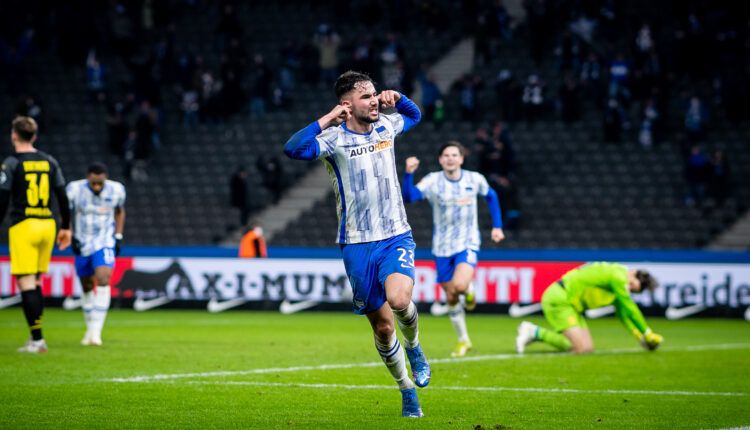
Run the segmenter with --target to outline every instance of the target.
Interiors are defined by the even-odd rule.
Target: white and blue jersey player
[[[371,79],[365,74],[348,71],[336,79],[335,90],[339,104],[327,114],[292,136],[285,145],[284,153],[291,158],[301,160],[322,160],[328,170],[336,198],[339,224],[336,241],[340,244],[347,273],[353,292],[354,313],[366,315],[374,333],[376,347],[402,392],[402,415],[412,417],[423,416],[414,385],[422,387],[429,383],[430,369],[418,340],[418,314],[412,296],[415,272],[414,265],[414,244],[402,199],[395,162],[394,143],[396,136],[415,126],[421,120],[421,113],[413,102],[396,91],[386,90],[378,94]],[[404,355],[394,329],[394,314],[403,335],[404,348],[412,369],[413,382],[408,378]],[[382,114],[380,108],[396,108],[396,113]]]
[[[81,281],[82,291],[81,302],[87,329],[81,344],[100,346],[102,330],[111,301],[110,280],[116,257],[119,253],[125,219],[125,208],[126,192],[123,184],[108,179],[107,167],[101,163],[93,163],[88,169],[86,178],[69,183],[66,188],[73,221],[73,250],[76,256],[75,261],[76,272]]]
[[[472,347],[466,326],[464,309],[460,302],[459,296],[464,294],[466,309],[473,310],[476,305],[472,282],[477,261],[477,255],[480,245],[480,235],[477,213],[477,195],[485,197],[489,207],[492,221],[491,239],[496,243],[504,239],[499,201],[497,194],[489,185],[485,177],[479,173],[461,169],[465,151],[460,142],[450,141],[442,146],[439,151],[438,160],[443,170],[427,174],[415,187],[413,176],[419,165],[419,160],[415,157],[411,157],[406,160],[404,184],[403,190],[404,200],[408,203],[426,199],[432,205],[433,219],[433,235],[432,252],[436,259],[437,280],[445,291],[450,319],[458,336],[458,341],[452,353],[453,358],[464,356]]]

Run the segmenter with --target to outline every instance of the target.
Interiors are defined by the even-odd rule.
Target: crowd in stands
[[[78,0],[53,4],[8,0],[1,5],[0,62],[6,92],[19,100],[16,110],[44,122],[44,103],[25,80],[28,54],[37,48],[57,51],[64,66],[85,69],[85,81],[93,102],[106,106],[109,149],[122,157],[127,179],[148,180],[148,163],[161,146],[165,103],[174,103],[185,127],[221,122],[236,114],[259,118],[271,111],[289,109],[297,85],[329,86],[340,72],[350,68],[367,72],[383,87],[409,94],[419,85],[425,118],[439,127],[448,117],[475,122],[487,110],[498,113],[489,123],[477,123],[475,154],[482,162],[480,167],[503,197],[504,211],[513,214],[519,205],[510,129],[521,123],[530,126],[554,117],[568,124],[579,122],[591,108],[601,117],[602,140],[613,143],[636,142],[646,148],[668,142],[681,145],[685,156],[686,204],[722,203],[730,191],[728,155],[720,148],[708,147],[712,120],[719,111],[732,121],[747,120],[750,31],[748,7],[740,2],[708,4],[696,0],[668,2],[669,15],[663,7],[638,1],[590,0],[522,0],[520,15],[501,0],[474,0],[462,3],[459,14],[451,2],[398,1],[398,11],[387,1],[335,1],[317,6],[328,10],[329,19],[308,35],[284,31],[284,47],[276,64],[270,64],[253,40],[251,21],[241,16],[243,8],[254,8],[257,2],[181,0],[115,0],[104,2]],[[537,70],[525,76],[501,66],[494,82],[482,82],[478,74],[469,74],[455,83],[450,96],[457,98],[459,111],[451,112],[427,65],[413,64],[401,41],[408,29],[433,34],[455,27],[475,41],[477,68],[492,67],[503,46],[524,44]],[[178,43],[177,23],[182,15],[207,11],[214,23],[213,52],[197,52]],[[493,106],[481,106],[481,92],[493,92]],[[258,167],[272,170],[281,164],[272,160],[258,160]],[[285,184],[265,184],[276,200]],[[547,74],[550,54],[554,55],[555,75]],[[124,63],[127,77],[114,70]],[[355,31],[351,29],[375,28],[379,31]]]

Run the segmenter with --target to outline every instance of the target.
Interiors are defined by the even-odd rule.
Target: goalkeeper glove
[[[643,334],[641,338],[641,343],[643,347],[647,349],[652,351],[658,348],[663,341],[663,337],[662,336],[651,331],[651,329],[647,329]]]

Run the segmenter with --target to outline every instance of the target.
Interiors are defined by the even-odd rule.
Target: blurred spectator
[[[16,115],[23,116],[27,116],[33,118],[41,128],[45,125],[45,119],[41,105],[35,96],[31,95],[23,95],[18,101],[16,108]]]
[[[706,138],[706,126],[708,114],[703,102],[696,95],[690,98],[685,115],[684,124],[688,139],[690,143],[700,143]]]
[[[592,51],[588,55],[585,61],[581,64],[580,81],[587,98],[591,99],[596,103],[597,107],[601,107],[603,103],[602,74],[602,67],[596,54]]]
[[[262,183],[267,190],[272,194],[273,202],[275,205],[280,200],[284,185],[283,168],[280,160],[278,156],[266,154],[262,154],[257,160],[256,165],[262,179]]]
[[[234,38],[238,39],[242,37],[242,27],[233,4],[229,3],[225,3],[222,12],[222,14],[216,29],[216,33],[218,36],[219,49],[222,50],[227,47],[230,39]]]
[[[604,141],[608,142],[619,143],[624,121],[624,112],[616,98],[610,98],[607,104],[607,108],[605,110],[603,122],[603,133]]]
[[[608,97],[615,98],[626,104],[630,101],[631,97],[629,86],[630,69],[630,65],[622,52],[618,52],[615,58],[610,64],[609,70],[610,76]]]
[[[250,79],[251,84],[250,101],[250,110],[253,115],[261,116],[265,113],[267,105],[270,103],[272,95],[272,89],[273,78],[270,69],[266,63],[264,57],[260,54],[255,54],[253,66]]]
[[[711,168],[710,162],[700,145],[692,145],[686,164],[685,172],[688,189],[688,194],[685,201],[688,206],[702,205],[706,192],[706,188]]]
[[[564,72],[568,70],[578,70],[580,63],[580,58],[581,52],[579,41],[574,36],[571,31],[566,29],[563,33],[559,46],[556,50],[556,54],[559,56],[560,62],[560,70]]]
[[[495,88],[496,98],[500,109],[499,116],[507,121],[512,122],[518,121],[521,116],[521,105],[523,90],[519,81],[508,69],[503,69],[497,75],[495,83]]]
[[[279,85],[283,91],[289,91],[295,89],[298,74],[301,66],[301,62],[299,48],[291,41],[287,41],[281,51],[282,63],[279,73]]]
[[[25,87],[25,78],[24,65],[26,58],[31,50],[34,33],[33,29],[27,29],[18,38],[16,43],[10,42],[9,44],[4,37],[0,37],[0,69],[0,73],[6,82],[6,88],[9,95],[14,96],[18,95]]]
[[[529,123],[533,123],[540,118],[544,110],[544,85],[543,83],[536,74],[530,74],[527,79],[527,83],[523,90],[522,103],[523,101],[525,118]]]
[[[230,180],[230,205],[235,208],[239,209],[239,216],[240,226],[246,225],[250,213],[249,190],[247,179],[248,174],[247,171],[243,165],[238,165]]]
[[[92,49],[89,52],[86,63],[86,72],[87,86],[92,99],[93,101],[95,99],[96,95],[105,90],[105,71],[104,67],[100,62],[96,54],[96,51]]]
[[[559,91],[561,114],[562,120],[567,123],[578,121],[581,116],[581,96],[578,84],[571,74],[567,74]]]
[[[322,24],[318,30],[314,37],[314,43],[319,52],[319,59],[320,75],[321,81],[325,84],[329,84],[334,82],[338,76],[338,66],[339,64],[338,51],[340,44],[340,38],[328,25]]]
[[[370,74],[372,76],[376,76],[377,60],[374,51],[374,44],[372,35],[362,35],[355,45],[352,56],[352,70],[359,71]]]
[[[470,74],[466,74],[461,81],[457,84],[458,88],[461,111],[461,119],[467,121],[476,121],[479,109],[478,102],[478,90],[481,83],[481,78],[478,76]]]
[[[123,102],[110,102],[108,106],[106,120],[108,136],[108,145],[111,152],[121,157],[125,156],[125,147],[130,128],[126,119],[126,104]]]
[[[268,258],[266,241],[265,241],[263,229],[258,221],[254,221],[246,231],[242,238],[240,243],[238,256],[241,258]]]
[[[198,92],[192,88],[182,93],[182,98],[180,107],[181,111],[183,125],[188,126],[193,126],[198,124],[198,114],[200,109]]]
[[[639,143],[644,147],[651,147],[656,141],[656,136],[658,135],[659,127],[659,112],[655,100],[651,98],[646,101],[646,102],[643,108],[640,128],[639,133]]]
[[[730,193],[731,180],[729,164],[726,158],[724,151],[720,150],[716,150],[712,155],[710,165],[709,190],[709,195],[714,201],[717,206],[722,206],[728,197]]]
[[[429,120],[435,121],[435,117],[436,103],[443,98],[441,92],[435,81],[435,78],[433,72],[428,72],[425,74],[424,72],[419,74],[419,81],[421,88],[422,105],[424,110],[424,117]]]
[[[153,108],[148,100],[141,100],[140,109],[135,121],[136,143],[134,150],[134,158],[137,162],[141,162],[144,166],[149,161],[153,154],[160,147],[160,139],[157,127],[158,121],[158,112]]]

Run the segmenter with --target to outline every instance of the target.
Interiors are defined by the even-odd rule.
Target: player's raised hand
[[[58,246],[59,250],[63,251],[69,247],[71,243],[72,237],[72,233],[70,229],[60,229],[57,236],[56,242]]]
[[[318,121],[321,129],[324,129],[332,126],[336,126],[350,119],[352,115],[350,107],[341,105],[338,105],[331,110],[331,111]]]
[[[412,157],[407,158],[405,164],[405,172],[410,174],[415,172],[417,169],[420,163],[419,159],[416,157],[412,156]]]
[[[399,92],[391,90],[383,90],[378,96],[378,100],[382,108],[390,108],[395,106],[396,102],[401,98],[401,94]]]
[[[503,231],[501,228],[493,228],[491,232],[491,239],[496,243],[498,243],[506,238]]]

